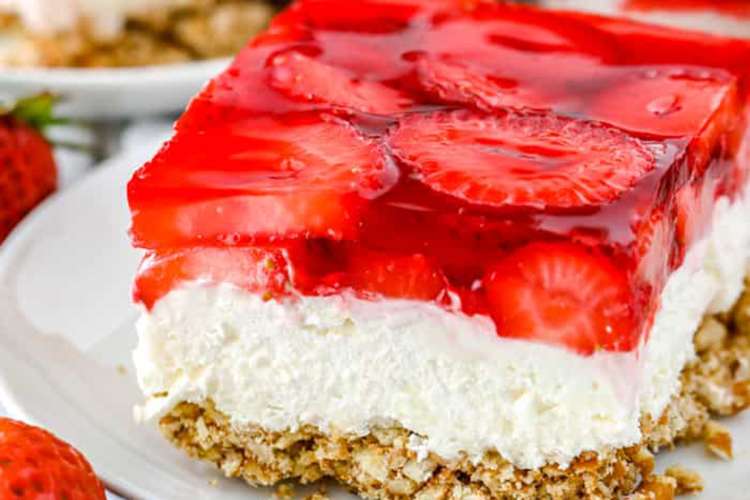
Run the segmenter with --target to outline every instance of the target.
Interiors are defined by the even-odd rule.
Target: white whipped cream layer
[[[138,321],[139,344],[134,354],[139,381],[148,401],[137,411],[139,419],[156,419],[181,401],[201,402],[209,398],[237,425],[253,423],[275,430],[295,429],[306,423],[362,435],[374,426],[397,423],[418,435],[409,444],[422,456],[431,451],[449,460],[464,452],[475,460],[493,448],[518,467],[535,468],[551,462],[566,465],[582,451],[631,445],[640,440],[639,418],[644,411],[658,416],[679,388],[679,375],[686,362],[694,356],[692,337],[708,309],[726,309],[738,298],[750,259],[750,191],[740,202],[718,201],[713,234],[690,251],[685,264],[670,276],[648,342],[640,353],[600,353],[587,358],[557,347],[497,337],[491,319],[455,314],[427,302],[397,300],[365,301],[349,295],[271,302],[228,285],[208,286],[196,282],[172,291]]]
[[[128,15],[161,9],[167,7],[190,5],[195,0],[0,0],[0,11],[12,13],[18,15],[26,28],[33,32],[44,34],[51,34],[68,31],[76,28],[83,23],[92,29],[93,33],[104,38],[115,36],[120,32]]]
[[[640,21],[685,29],[701,31],[724,36],[746,38],[750,38],[750,20],[721,13],[717,10],[705,9],[691,9],[687,10],[673,9],[663,9],[645,10],[625,9],[625,0],[543,0],[542,4],[549,8],[586,11],[603,15],[618,16],[626,16]]]

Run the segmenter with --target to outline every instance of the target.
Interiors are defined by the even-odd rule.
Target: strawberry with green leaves
[[[54,123],[52,116],[54,98],[49,95],[42,95],[37,97],[21,100],[12,108],[0,112],[0,242],[2,242],[25,215],[56,189],[57,183],[57,171],[51,145],[43,135],[44,128]]]

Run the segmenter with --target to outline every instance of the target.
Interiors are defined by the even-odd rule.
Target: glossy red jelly
[[[466,0],[361,0],[354,9],[333,0],[305,0],[291,6],[194,100],[176,126],[176,136],[134,176],[129,186],[134,245],[150,250],[136,284],[136,299],[151,307],[170,290],[188,281],[229,282],[270,299],[351,291],[366,299],[384,297],[429,301],[456,312],[493,317],[500,335],[562,345],[583,353],[633,350],[644,340],[668,274],[680,264],[688,248],[708,231],[715,198],[736,196],[747,177],[747,162],[736,157],[746,130],[747,67],[750,46],[742,42],[668,30],[618,20]]]
[[[626,0],[626,8],[637,10],[675,10],[712,11],[731,16],[745,18],[750,18],[750,3],[746,0]]]

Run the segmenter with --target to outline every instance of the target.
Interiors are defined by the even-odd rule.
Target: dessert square
[[[750,262],[750,139],[746,42],[659,28],[623,20],[479,1],[361,0],[353,10],[334,0],[302,0],[285,10],[192,103],[175,128],[175,135],[128,185],[134,246],[148,250],[135,282],[134,297],[143,307],[135,360],[146,403],[138,411],[143,420],[159,420],[166,436],[186,451],[256,485],[333,477],[367,498],[570,498],[679,490],[676,478],[653,476],[653,450],[707,434],[709,415],[737,413],[750,403],[750,374],[737,369],[750,356],[746,276]]]

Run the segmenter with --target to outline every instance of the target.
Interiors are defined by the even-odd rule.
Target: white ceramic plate
[[[46,91],[56,93],[63,97],[59,115],[88,119],[134,118],[149,115],[178,113],[183,110],[191,97],[196,94],[209,79],[219,73],[228,64],[229,58],[181,64],[115,69],[0,69],[0,96],[11,98]]]
[[[268,498],[268,490],[248,490],[240,482],[221,479],[213,469],[191,461],[162,440],[154,428],[133,423],[132,407],[140,400],[129,355],[135,340],[133,325],[137,312],[129,303],[130,283],[140,255],[129,247],[127,236],[128,218],[123,189],[132,169],[143,161],[156,147],[156,141],[140,154],[129,154],[108,163],[76,187],[50,200],[31,216],[0,251],[0,402],[15,416],[45,426],[82,449],[111,488],[124,496],[153,499],[229,499]],[[750,487],[750,414],[727,422],[734,431],[736,460],[729,464],[707,457],[699,445],[660,457],[660,467],[678,462],[702,472],[708,485],[702,499],[740,500],[748,498]],[[348,498],[345,493],[337,493],[337,498]]]

